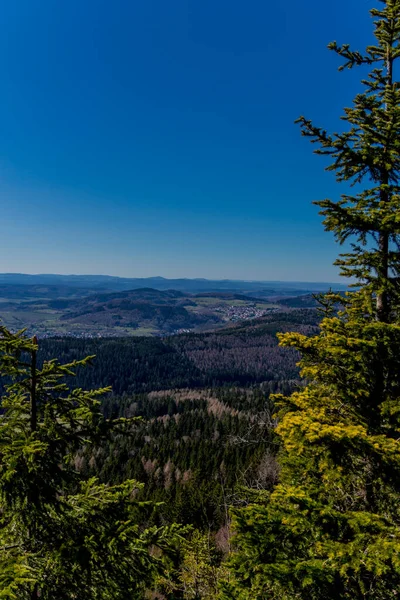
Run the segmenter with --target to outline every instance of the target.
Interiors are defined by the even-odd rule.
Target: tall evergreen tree
[[[380,9],[373,9],[376,42],[362,54],[346,45],[330,44],[330,48],[345,60],[342,68],[369,65],[371,71],[362,82],[365,90],[356,96],[352,107],[346,109],[343,119],[349,126],[344,133],[329,134],[305,118],[300,119],[301,131],[317,145],[317,153],[330,156],[333,160],[329,169],[335,171],[338,181],[352,182],[359,191],[336,202],[325,200],[317,203],[321,207],[326,229],[334,232],[340,244],[353,237],[352,249],[337,260],[343,274],[354,279],[358,288],[343,299],[332,294],[324,300],[324,314],[319,335],[311,338],[296,334],[281,335],[281,344],[300,349],[302,374],[309,383],[289,398],[278,396],[281,476],[273,493],[257,492],[255,501],[234,513],[236,551],[231,558],[231,581],[224,585],[222,597],[241,599],[318,600],[323,598],[384,600],[400,594],[400,319],[399,311],[400,227],[400,86],[395,80],[396,66],[400,57],[400,0],[382,0]],[[342,303],[342,310],[337,314],[336,305]]]
[[[85,481],[73,464],[78,451],[90,444],[94,447],[111,434],[115,435],[133,426],[132,420],[107,421],[101,414],[99,398],[109,390],[84,391],[80,388],[71,391],[63,380],[91,359],[86,359],[63,366],[54,360],[45,362],[40,369],[37,364],[38,341],[27,339],[22,332],[14,334],[0,327],[0,372],[2,379],[0,430],[0,598],[10,600],[131,600],[144,597],[146,587],[162,574],[179,537],[179,527],[144,527],[150,506],[134,498],[141,486],[135,480],[128,480],[119,485],[105,485],[92,478]]]

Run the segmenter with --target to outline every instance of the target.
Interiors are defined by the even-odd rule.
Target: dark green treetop
[[[94,447],[110,435],[125,434],[134,424],[134,420],[119,419],[111,422],[104,418],[100,409],[100,399],[109,389],[86,391],[79,389],[70,390],[63,380],[88,363],[92,357],[65,365],[53,360],[44,363],[41,369],[37,367],[37,339],[27,339],[22,332],[13,335],[3,326],[0,330],[0,372],[3,384],[1,403],[0,432],[0,598],[25,600],[104,600],[144,598],[145,588],[163,573],[180,537],[178,526],[146,528],[143,524],[151,507],[135,498],[142,484],[130,479],[119,485],[100,484],[95,478],[85,480],[74,466],[77,451],[90,444]]]
[[[234,511],[235,549],[230,561],[232,575],[223,585],[222,598],[241,600],[287,600],[358,599],[383,600],[396,597],[400,591],[400,330],[398,277],[400,268],[399,240],[400,226],[400,91],[395,76],[400,50],[400,0],[384,0],[380,10],[371,11],[374,18],[376,43],[363,54],[333,43],[329,47],[345,59],[343,67],[370,65],[373,69],[363,82],[365,90],[355,98],[353,106],[345,110],[344,120],[349,126],[345,132],[330,135],[304,118],[300,119],[302,132],[318,145],[317,153],[330,155],[333,161],[329,169],[336,171],[338,181],[348,181],[361,188],[358,194],[344,196],[340,201],[323,200],[317,203],[322,209],[326,229],[333,231],[340,243],[355,237],[351,250],[339,259],[343,275],[352,277],[359,288],[343,297],[331,293],[323,302],[324,317],[318,335],[310,338],[296,333],[280,335],[281,345],[298,348],[302,356],[300,366],[308,384],[289,397],[277,396],[279,422],[277,430],[281,445],[279,460],[281,466],[280,481],[273,491],[257,492],[259,500]],[[342,311],[336,312],[337,303],[342,304]]]
[[[351,252],[344,254],[337,262],[344,276],[351,277],[362,283],[364,292],[376,296],[376,315],[379,320],[386,321],[390,318],[391,303],[398,286],[399,269],[400,199],[399,177],[400,173],[400,84],[394,77],[400,55],[400,2],[396,0],[381,0],[382,8],[370,10],[374,20],[376,44],[367,47],[364,54],[352,50],[348,44],[340,45],[333,41],[328,47],[345,60],[340,69],[366,65],[371,68],[370,72],[362,81],[364,90],[355,97],[353,106],[346,108],[342,119],[348,126],[344,132],[330,134],[302,116],[299,120],[303,134],[318,146],[315,153],[329,156],[334,160],[327,169],[335,172],[338,181],[348,181],[355,185],[362,184],[362,190],[352,195],[343,195],[341,200],[335,202],[327,199],[315,203],[322,208],[326,230],[333,231],[340,244],[351,237],[355,237]]]

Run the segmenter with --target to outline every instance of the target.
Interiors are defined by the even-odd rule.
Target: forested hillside
[[[11,554],[7,561],[25,560],[33,547],[30,532],[34,528],[42,542],[38,572],[45,570],[48,556],[61,556],[64,552],[58,541],[49,543],[49,535],[58,540],[54,531],[63,529],[65,523],[55,516],[65,508],[48,509],[52,502],[58,502],[59,492],[47,499],[47,487],[36,489],[37,463],[29,463],[29,453],[35,451],[37,441],[51,448],[52,461],[48,462],[44,453],[40,469],[70,494],[76,492],[80,478],[101,499],[104,484],[110,490],[112,507],[124,502],[126,514],[130,514],[129,502],[135,502],[134,514],[140,514],[141,523],[162,549],[163,563],[151,570],[141,564],[142,579],[123,571],[133,593],[128,597],[142,599],[143,588],[158,590],[156,598],[186,598],[180,577],[194,578],[198,564],[209,573],[204,584],[208,594],[216,594],[217,576],[230,546],[230,507],[241,505],[246,495],[242,486],[271,489],[278,479],[272,393],[290,393],[300,385],[296,351],[278,347],[276,332],[295,330],[309,336],[318,330],[319,314],[314,310],[305,309],[274,313],[214,332],[155,338],[48,338],[31,340],[2,328],[0,335],[3,403],[7,418],[4,422],[6,453],[10,436],[17,436],[20,452],[18,461],[33,487],[28,493],[28,506],[40,499],[38,511],[27,510],[32,525],[26,529],[24,511],[18,518],[22,556]],[[62,573],[63,583],[51,582],[52,589],[73,588],[69,574]],[[175,527],[188,526],[176,552]],[[203,558],[186,572],[183,565],[193,560],[192,552],[200,552]],[[167,558],[174,551],[175,570],[165,579],[160,575],[172,567]],[[12,424],[25,411],[24,426],[30,433]],[[109,568],[111,586],[119,562],[111,562]],[[71,535],[71,547],[80,547],[73,535],[82,535],[72,529],[64,537]],[[2,580],[0,567],[0,583],[19,586],[12,577]],[[120,494],[131,486],[135,490],[132,498]],[[32,598],[39,598],[40,585],[36,582]],[[69,560],[61,559],[59,569],[63,570]],[[69,447],[72,451],[65,458],[61,452]],[[92,443],[86,438],[86,431],[92,431]],[[102,520],[96,535],[107,525]],[[103,388],[100,393],[81,391]],[[68,501],[74,511],[74,495]],[[54,360],[70,366],[60,368]],[[129,537],[125,553],[131,552]],[[8,542],[12,533],[12,527],[5,538]],[[23,392],[14,396],[20,384]],[[88,511],[101,511],[101,505]],[[110,519],[118,518],[118,510]]]
[[[297,378],[298,372],[296,365],[298,357],[295,351],[279,348],[276,333],[294,330],[308,334],[316,331],[319,318],[315,310],[295,310],[287,313],[272,314],[257,320],[223,329],[217,333],[185,334],[164,338],[153,338],[147,337],[111,339],[73,338],[49,338],[41,341],[41,360],[56,357],[64,362],[88,355],[97,356],[91,367],[78,372],[75,384],[82,387],[111,386],[114,394],[120,395],[178,388],[197,388],[227,386],[250,386],[267,382],[279,382]]]
[[[70,362],[82,356],[96,355],[89,367],[78,369],[77,376],[70,380],[70,385],[87,389],[110,385],[113,391],[102,400],[105,417],[142,417],[133,434],[127,438],[119,437],[94,451],[87,451],[77,457],[77,466],[88,475],[98,474],[105,482],[119,482],[131,477],[147,484],[140,496],[148,500],[164,501],[157,518],[169,523],[178,522],[215,533],[227,526],[227,509],[239,485],[261,481],[268,487],[277,475],[272,449],[272,405],[269,399],[271,393],[290,393],[299,383],[296,351],[279,348],[276,333],[295,329],[307,335],[317,332],[318,317],[315,311],[298,310],[267,317],[224,329],[217,333],[180,335],[167,338],[139,338],[101,339],[53,338],[42,340],[38,357],[40,361],[56,357],[62,362]]]

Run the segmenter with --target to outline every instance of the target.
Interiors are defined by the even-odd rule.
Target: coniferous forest
[[[315,153],[324,156],[345,192],[340,198],[317,201],[325,230],[332,233],[342,250],[336,263],[351,287],[345,294],[331,291],[317,297],[317,307],[275,313],[216,331],[157,338],[78,339],[69,337],[42,339],[0,328],[1,415],[0,428],[0,598],[7,600],[198,600],[202,599],[239,600],[386,600],[400,595],[400,88],[396,77],[400,52],[400,0],[382,0],[372,12],[375,40],[364,52],[332,42],[328,48],[337,55],[340,70],[359,68],[362,90],[344,111],[341,132],[330,133],[307,117],[299,117],[300,132],[314,144]]]

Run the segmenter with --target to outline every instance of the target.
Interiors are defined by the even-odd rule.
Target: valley
[[[98,284],[92,285],[74,282],[30,283],[3,283],[0,275],[0,316],[2,323],[14,331],[26,328],[28,333],[42,338],[55,336],[88,337],[163,336],[194,332],[202,332],[216,330],[235,323],[259,318],[272,313],[291,310],[296,307],[308,308],[316,305],[310,290],[303,288],[296,289],[289,285],[278,290],[261,284],[237,291],[238,282],[231,282],[232,290],[215,290],[215,282],[208,282],[209,291],[198,291],[206,287],[203,280],[196,291],[142,287],[136,289],[112,291],[108,287],[99,289]],[[188,289],[194,290],[193,280],[188,280]]]

